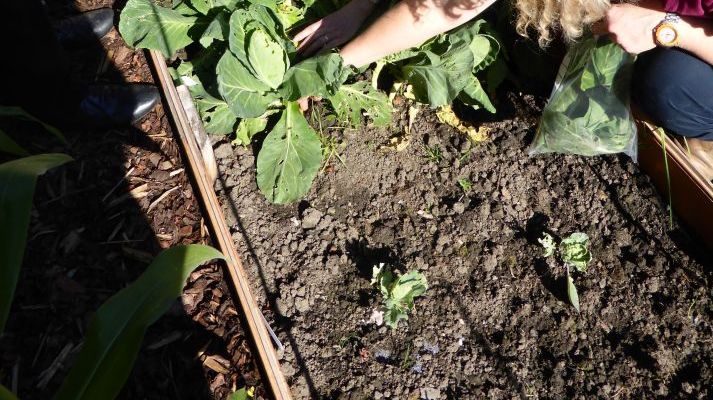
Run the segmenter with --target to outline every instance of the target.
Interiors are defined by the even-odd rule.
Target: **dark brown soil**
[[[54,151],[70,153],[76,161],[48,173],[39,180],[28,238],[27,249],[14,303],[5,332],[0,339],[0,383],[15,391],[20,399],[49,399],[58,388],[77,355],[90,318],[102,302],[134,280],[161,250],[177,244],[210,242],[192,189],[164,110],[160,105],[132,128],[108,130],[62,129],[70,144],[64,147],[40,133],[32,144],[33,153]],[[167,314],[149,329],[133,372],[120,397],[127,399],[222,399],[235,389],[245,386],[258,386],[257,397],[262,398],[263,390],[240,323],[240,317],[218,264],[200,268],[192,274],[182,296]],[[127,49],[116,31],[112,30],[100,45],[70,52],[75,76],[85,82],[112,83],[153,81],[144,54]],[[111,1],[56,1],[49,4],[52,17],[60,17],[84,10],[113,5]],[[151,206],[162,194],[170,190],[169,196]]]
[[[284,345],[284,371],[291,381],[296,399],[633,398],[710,398],[713,379],[710,260],[678,224],[670,230],[666,205],[636,165],[624,156],[584,157],[553,155],[531,157],[526,153],[539,109],[530,98],[509,96],[521,114],[490,125],[490,139],[470,149],[465,137],[438,123],[432,112],[425,112],[417,119],[409,146],[400,152],[378,150],[400,126],[391,131],[371,129],[328,131],[345,145],[339,149],[346,166],[335,161],[326,167],[303,202],[290,206],[269,205],[256,188],[253,150],[221,144],[216,149],[222,177],[218,185],[232,227],[261,304],[273,309],[270,319]],[[382,300],[370,283],[372,267],[383,261],[403,271],[417,269],[427,276],[430,286],[407,322],[394,331],[367,322]],[[537,239],[545,230],[560,238],[579,230],[591,236],[594,260],[587,273],[575,275],[581,303],[581,315],[567,302],[563,265],[544,257]],[[439,146],[443,159],[437,163],[424,156],[425,146]],[[456,182],[463,177],[472,181],[472,189],[465,193]]]

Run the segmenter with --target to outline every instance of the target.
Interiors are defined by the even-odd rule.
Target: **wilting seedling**
[[[570,301],[577,311],[580,311],[579,299],[577,290],[570,272],[570,266],[580,272],[586,272],[589,264],[592,258],[589,249],[589,237],[584,233],[576,232],[561,241],[558,247],[553,237],[547,233],[544,233],[543,237],[538,240],[544,249],[544,256],[549,257],[559,253],[559,257],[566,267],[567,289],[567,293]]]
[[[408,319],[407,313],[414,309],[414,299],[427,291],[428,285],[425,276],[417,271],[410,271],[395,278],[390,269],[385,267],[385,263],[381,263],[377,266],[373,267],[372,284],[378,287],[383,297],[384,320],[392,329],[396,329],[399,321]]]

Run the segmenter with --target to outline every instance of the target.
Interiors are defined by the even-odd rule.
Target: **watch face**
[[[663,26],[659,29],[657,37],[660,42],[665,44],[669,43],[673,43],[677,38],[677,34],[676,30],[671,27],[667,26]]]

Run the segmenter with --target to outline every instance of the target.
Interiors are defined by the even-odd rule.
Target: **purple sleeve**
[[[665,11],[676,13],[680,15],[700,17],[713,17],[713,0],[664,0]]]

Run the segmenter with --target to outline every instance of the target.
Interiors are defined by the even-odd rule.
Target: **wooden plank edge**
[[[208,225],[219,249],[225,256],[230,278],[230,283],[237,296],[248,326],[248,331],[258,354],[257,360],[265,373],[269,389],[276,399],[291,400],[292,396],[289,387],[280,367],[274,347],[266,327],[262,320],[261,313],[251,292],[243,266],[234,244],[212,184],[206,176],[198,145],[190,129],[190,125],[163,57],[158,51],[149,50],[154,70],[178,133],[187,163],[187,167],[198,186],[198,195],[207,217]]]
[[[662,148],[664,139],[666,142],[667,155],[673,158],[681,167],[689,178],[696,183],[700,190],[708,196],[713,203],[713,184],[709,183],[701,173],[691,164],[685,151],[680,144],[666,133],[665,132],[663,138],[658,132],[659,128],[647,121],[642,121],[643,126],[647,129]]]
[[[677,145],[669,136],[660,137],[654,126],[643,121],[639,121],[639,167],[649,175],[667,204],[669,195],[671,196],[671,207],[675,213],[693,233],[698,234],[698,240],[713,250],[713,224],[709,223],[713,220],[713,194],[709,185],[690,163],[681,146]],[[670,188],[666,179],[663,154],[664,139],[668,159],[670,182]]]

